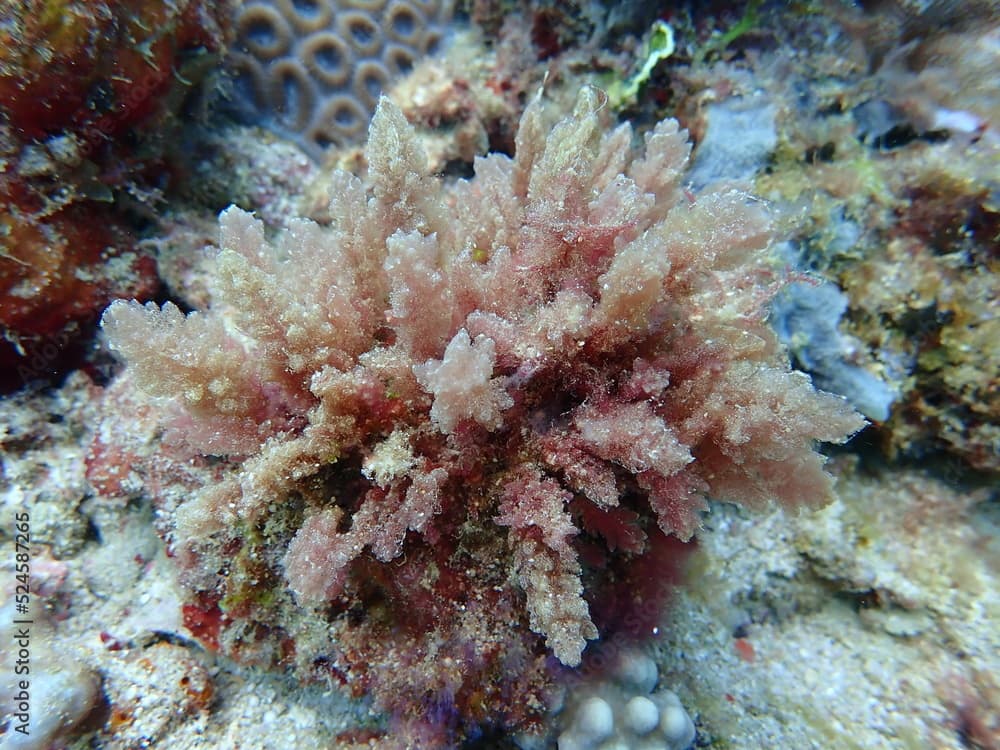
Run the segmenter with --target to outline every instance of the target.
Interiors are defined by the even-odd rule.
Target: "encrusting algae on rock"
[[[41,382],[80,366],[101,311],[115,298],[125,296],[149,299],[160,287],[156,259],[137,242],[168,181],[166,175],[179,161],[168,152],[184,115],[183,103],[223,55],[229,35],[229,3],[200,0],[151,1],[141,0],[0,0],[0,332],[0,394]],[[136,203],[148,210],[144,218],[137,217]]]
[[[188,625],[205,643],[246,662],[293,666],[304,679],[331,677],[374,700],[398,720],[393,742],[450,747],[479,727],[529,728],[546,714],[561,670],[579,664],[588,641],[604,636],[629,606],[632,578],[645,562],[664,559],[669,534],[687,541],[697,530],[708,495],[758,508],[775,498],[789,506],[823,504],[832,490],[814,440],[841,442],[865,423],[841,398],[815,391],[807,377],[789,369],[784,351],[765,321],[767,304],[780,284],[770,265],[768,224],[761,206],[731,187],[691,194],[682,187],[690,146],[675,120],[662,121],[645,137],[645,155],[632,159],[630,126],[605,131],[598,91],[583,89],[573,114],[550,128],[539,97],[524,111],[513,159],[496,153],[476,160],[474,178],[447,184],[429,174],[417,136],[396,107],[383,98],[370,128],[368,181],[338,173],[329,229],[301,219],[270,243],[260,222],[235,207],[223,212],[211,309],[183,315],[175,306],[116,301],[104,315],[103,326],[137,386],[155,399],[167,430],[156,471],[183,473],[191,462],[211,467],[217,478],[177,506],[161,502],[172,552],[186,589]],[[613,618],[593,592],[615,590]]]

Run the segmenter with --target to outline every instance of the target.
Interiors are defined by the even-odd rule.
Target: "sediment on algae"
[[[664,559],[665,537],[692,538],[710,496],[758,508],[775,499],[789,506],[823,504],[832,490],[814,441],[843,441],[865,423],[841,398],[815,391],[806,375],[793,371],[764,316],[779,284],[768,251],[770,228],[760,204],[732,188],[684,191],[690,144],[673,119],[647,133],[643,154],[633,156],[631,127],[606,128],[595,89],[582,90],[573,113],[553,125],[539,97],[526,108],[516,139],[516,155],[477,158],[474,178],[447,183],[429,174],[418,138],[394,104],[383,98],[370,128],[367,181],[338,173],[329,228],[300,219],[272,242],[257,219],[235,207],[223,212],[212,307],[185,315],[174,306],[117,301],[104,313],[103,326],[134,382],[161,407],[169,462],[218,461],[217,479],[168,512],[169,538],[189,600],[186,611],[204,641],[244,661],[294,665],[304,678],[331,676],[373,697],[429,746],[448,746],[478,724],[524,729],[544,715],[559,671],[578,664],[606,616],[593,592],[620,589],[613,606],[627,609],[634,572]]]

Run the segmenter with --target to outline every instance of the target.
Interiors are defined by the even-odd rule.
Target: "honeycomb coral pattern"
[[[327,147],[362,140],[381,92],[392,78],[408,71],[420,57],[438,48],[452,14],[451,0],[245,0],[236,11],[236,40],[231,64],[243,91],[251,101],[243,103],[273,130],[299,144],[312,157],[319,159]]]

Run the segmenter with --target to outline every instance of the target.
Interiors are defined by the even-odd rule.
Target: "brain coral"
[[[339,172],[330,228],[298,220],[272,245],[259,221],[235,207],[222,213],[216,299],[211,309],[183,315],[175,306],[114,302],[102,323],[136,384],[162,400],[177,467],[208,458],[218,479],[165,513],[171,520],[170,540],[188,592],[188,623],[208,642],[241,659],[294,665],[305,676],[332,675],[395,714],[420,747],[452,746],[477,724],[525,727],[544,716],[555,673],[575,664],[607,618],[596,592],[630,588],[630,570],[665,579],[664,535],[692,536],[709,495],[752,505],[823,503],[832,489],[814,440],[841,441],[864,423],[840,398],[814,391],[807,376],[792,371],[763,314],[776,283],[768,262],[769,228],[759,205],[735,189],[688,194],[680,185],[690,155],[685,133],[668,119],[646,135],[644,156],[632,159],[630,127],[602,128],[596,91],[586,89],[572,114],[551,128],[538,99],[526,109],[517,137],[515,159],[496,154],[476,160],[474,178],[446,184],[430,175],[416,135],[395,106],[383,99],[370,127],[368,183]]]
[[[237,40],[231,62],[250,101],[246,102],[271,128],[293,140],[316,159],[328,145],[361,140],[381,92],[391,78],[410,69],[416,59],[438,46],[452,13],[450,0],[250,0],[238,7],[236,22]]]

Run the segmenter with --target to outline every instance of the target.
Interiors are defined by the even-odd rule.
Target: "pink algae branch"
[[[602,635],[595,624],[621,620],[600,607],[627,598],[614,593],[615,583],[664,560],[663,534],[687,539],[696,533],[709,496],[758,506],[774,499],[793,505],[826,503],[832,488],[814,441],[843,441],[864,423],[840,398],[814,391],[807,377],[792,371],[761,309],[772,281],[768,225],[760,207],[737,189],[707,190],[689,201],[682,184],[690,148],[675,121],[664,121],[646,135],[644,154],[633,158],[628,124],[609,131],[601,120],[596,93],[582,90],[573,113],[552,125],[539,99],[529,105],[520,124],[515,158],[494,154],[475,160],[475,178],[448,183],[430,176],[418,138],[395,106],[383,99],[370,126],[368,182],[338,172],[329,228],[299,220],[272,245],[256,219],[235,207],[223,212],[212,308],[184,316],[175,308],[116,301],[104,315],[104,327],[139,388],[162,404],[164,422],[184,430],[166,438],[179,463],[214,457],[216,479],[165,512],[168,532],[192,606],[221,609],[218,648],[245,661],[294,665],[304,678],[333,675],[359,692],[369,692],[426,746],[449,746],[478,724],[524,729],[543,716],[560,665],[578,666],[588,642]]]

